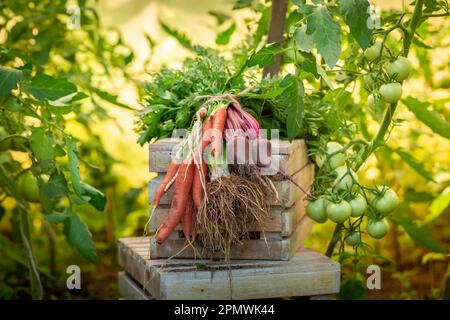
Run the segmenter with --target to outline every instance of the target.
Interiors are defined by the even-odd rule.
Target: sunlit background
[[[195,1],[173,0],[101,0],[96,4],[102,27],[118,29],[122,35],[123,41],[134,50],[134,59],[128,71],[133,75],[135,81],[118,76],[112,78],[113,83],[101,83],[119,96],[119,101],[134,108],[135,112],[111,106],[108,111],[114,119],[95,123],[94,130],[101,138],[106,150],[118,161],[113,164],[110,174],[115,186],[105,191],[109,201],[105,212],[94,217],[89,213],[82,215],[93,232],[100,258],[98,265],[90,265],[80,258],[62,241],[59,257],[63,263],[78,263],[88,272],[83,282],[86,286],[82,292],[70,295],[62,286],[53,292],[50,298],[118,298],[116,283],[117,271],[115,240],[120,237],[142,235],[149,207],[146,189],[148,181],[155,174],[149,172],[147,145],[141,146],[137,143],[136,122],[136,113],[142,106],[141,96],[145,81],[150,80],[150,74],[164,66],[179,68],[183,59],[192,54],[161,28],[161,21],[184,33],[195,43],[209,47],[217,47],[215,40],[217,33],[229,26],[228,22],[219,28],[210,10],[233,16],[238,28],[226,48],[231,48],[241,42],[247,31],[245,20],[252,17],[253,12],[245,10],[233,11],[233,0],[199,0]],[[368,298],[400,298],[404,299],[437,297],[448,258],[442,253],[431,253],[418,247],[406,233],[394,228],[385,240],[369,242],[375,248],[373,257],[388,262],[386,273],[383,277],[383,290],[368,293]],[[359,178],[368,184],[374,181],[388,181],[403,198],[407,190],[438,192],[437,186],[450,180],[450,144],[444,138],[430,134],[430,130],[416,121],[410,112],[402,107],[397,116],[406,120],[391,136],[390,146],[414,150],[416,158],[426,160],[425,167],[433,173],[436,184],[425,181],[412,169],[404,165],[380,163],[375,157],[370,158]],[[448,31],[450,26],[447,20],[447,30],[442,30],[443,46],[431,52],[428,58],[433,79],[415,78],[408,81],[404,96],[411,94],[417,97],[440,99],[449,99],[448,85],[439,85],[449,80],[450,42]],[[316,225],[305,245],[323,252],[333,230],[333,224]],[[450,242],[450,226],[448,209],[433,227],[433,235],[445,245],[448,253]],[[412,202],[406,209],[422,220],[430,214],[429,202]],[[76,121],[68,123],[68,128],[78,138],[87,143],[90,137]],[[403,1],[387,1],[372,1],[382,10],[405,6]],[[412,129],[426,133],[418,139],[411,139]],[[13,229],[4,218],[0,223],[0,229],[5,230]],[[417,56],[411,57],[414,68],[422,68]],[[37,253],[38,260],[47,262],[46,252]],[[449,102],[443,102],[441,108],[448,115]],[[45,246],[46,240],[40,238],[36,247]],[[127,203],[137,200],[137,205]],[[37,221],[36,228],[43,228]],[[63,272],[59,279],[66,278]]]

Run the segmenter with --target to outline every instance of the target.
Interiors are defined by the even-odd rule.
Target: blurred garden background
[[[9,67],[19,67],[27,64],[26,58],[11,57],[11,49],[33,58],[32,64],[49,75],[66,77],[89,97],[76,102],[76,112],[64,114],[66,128],[79,142],[80,173],[84,180],[105,194],[107,202],[103,212],[84,205],[77,211],[92,233],[97,253],[96,263],[90,262],[68,244],[61,225],[54,225],[42,218],[40,204],[32,205],[29,212],[31,242],[41,277],[44,295],[48,299],[118,299],[116,241],[119,237],[142,236],[149,212],[147,182],[154,174],[148,172],[147,145],[141,146],[137,143],[138,135],[135,131],[138,111],[142,108],[145,82],[163,66],[176,68],[192,53],[170,34],[174,29],[180,31],[197,44],[218,49],[226,54],[247,36],[250,22],[258,19],[252,10],[233,10],[234,2],[230,0],[164,0],[66,1],[59,0],[39,1],[0,1],[0,64]],[[361,266],[361,277],[365,276],[363,266],[376,263],[382,267],[382,290],[366,290],[367,299],[436,299],[441,297],[442,283],[449,264],[450,232],[450,143],[420,122],[405,108],[400,108],[397,117],[403,119],[390,138],[390,147],[404,147],[415,159],[404,159],[386,150],[371,158],[360,174],[361,180],[368,182],[387,182],[401,197],[399,212],[411,221],[409,230],[393,225],[385,239],[373,243],[373,252]],[[427,38],[412,52],[411,59],[415,72],[404,91],[418,97],[427,97],[435,102],[434,107],[450,122],[450,20],[445,17],[427,25]],[[15,202],[1,193],[0,222],[0,299],[29,299],[31,295],[28,263],[21,244]],[[305,246],[324,252],[333,229],[331,222],[323,225],[316,224]],[[66,290],[66,267],[79,264],[82,273],[81,290]],[[71,14],[66,9],[79,4],[82,19],[80,26],[68,27]],[[403,1],[372,1],[382,12],[402,8]],[[13,151],[10,156],[25,168],[32,164],[22,151]],[[233,34],[225,44],[217,43],[217,35],[229,30]],[[343,274],[353,274],[352,260],[343,262]],[[358,286],[348,282],[350,290],[358,290]],[[2,112],[1,126],[7,127],[4,121]],[[6,156],[0,152],[1,164]],[[65,157],[58,160],[64,166]],[[427,45],[436,50],[426,50]]]

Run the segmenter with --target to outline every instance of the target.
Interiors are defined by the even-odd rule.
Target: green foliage
[[[440,244],[430,238],[431,229],[423,226],[421,227],[417,226],[410,218],[406,217],[399,218],[393,219],[394,222],[402,226],[403,228],[408,234],[417,244],[425,247],[435,252],[444,252],[444,250]]]
[[[447,139],[450,139],[450,123],[442,118],[438,113],[426,109],[430,106],[430,102],[423,102],[411,97],[409,97],[401,101],[406,105],[410,111],[414,113],[416,117],[426,125],[434,132],[438,134]]]
[[[80,14],[80,30],[71,30],[68,25],[67,1],[52,0],[48,2],[32,1],[8,1],[0,3],[0,32],[2,36],[0,42],[0,140],[0,206],[5,212],[3,222],[7,219],[20,233],[5,233],[11,239],[10,248],[15,242],[21,243],[25,250],[30,272],[31,291],[33,298],[43,298],[40,276],[45,276],[45,268],[38,263],[43,253],[36,253],[32,243],[41,231],[34,228],[38,220],[54,238],[62,233],[56,224],[62,223],[67,242],[89,261],[96,262],[96,252],[92,235],[86,223],[81,220],[80,213],[89,213],[96,210],[103,211],[106,205],[106,196],[100,189],[107,185],[105,178],[116,161],[109,155],[92,127],[96,121],[111,119],[104,103],[131,110],[129,106],[120,102],[115,94],[110,93],[112,75],[130,78],[127,68],[135,56],[124,43],[116,30],[106,30],[100,27],[97,14],[88,2],[79,0]],[[37,182],[39,190],[39,203],[28,202],[18,185],[22,174],[30,174]],[[88,142],[78,140],[67,126],[74,123],[85,130]],[[49,253],[51,257],[55,255],[55,248],[50,246]],[[42,240],[37,240],[38,246],[42,248]],[[33,224],[28,225],[28,219],[33,219]]]
[[[0,95],[3,96],[9,94],[12,89],[16,88],[17,84],[22,80],[23,76],[23,75],[22,71],[15,69],[10,68],[0,67]]]
[[[286,88],[283,93],[282,98],[286,107],[285,106],[286,114],[287,136],[289,140],[292,140],[299,135],[302,127],[304,108],[304,104],[303,100],[304,92],[303,82],[302,82],[295,76],[289,73],[280,83],[281,86]]]
[[[333,20],[329,12],[324,6],[315,8],[313,13],[307,17],[307,28],[306,33],[312,36],[318,52],[323,58],[328,66],[331,68],[335,66],[339,58],[341,47],[342,36],[341,31],[341,27],[337,21]]]
[[[365,50],[369,46],[372,36],[372,32],[368,26],[368,22],[370,18],[369,11],[369,2],[366,0],[342,0],[340,6],[340,10],[343,17],[347,25],[349,26],[351,35],[355,38],[362,49]]]
[[[68,243],[77,248],[82,255],[91,262],[95,263],[97,259],[94,242],[93,242],[91,234],[86,224],[82,222],[78,215],[68,210],[65,214],[66,217],[63,222],[64,224],[64,233],[67,239]]]

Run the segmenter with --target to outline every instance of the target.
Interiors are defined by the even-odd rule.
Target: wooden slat
[[[274,260],[288,260],[293,256],[296,251],[302,244],[305,238],[309,235],[311,228],[311,220],[305,216],[299,222],[295,230],[290,237],[282,238],[280,240],[273,237],[257,240],[245,240],[242,244],[233,246],[230,253],[230,259]],[[152,259],[165,258],[196,258],[207,257],[211,256],[197,243],[188,246],[185,239],[176,236],[166,240],[162,245],[158,245],[153,237],[151,238],[150,247],[150,256]],[[223,258],[222,254],[212,255],[212,258]]]
[[[272,146],[272,154],[283,154],[285,155],[290,154],[298,148],[305,148],[305,140],[294,140],[290,142],[286,140],[272,140],[271,144]],[[161,139],[155,142],[156,143],[149,144],[149,151],[150,153],[158,151],[176,151],[180,142],[182,141],[182,139],[174,138],[164,138],[166,139]]]
[[[146,291],[145,291],[141,285],[137,283],[128,275],[124,272],[119,272],[118,277],[118,289],[119,293],[124,299],[129,300],[153,300],[152,296]]]
[[[292,234],[298,222],[306,213],[305,207],[308,202],[299,200],[293,207],[284,210],[280,207],[272,207],[270,210],[270,218],[260,225],[258,224],[251,224],[247,226],[249,231],[254,231],[277,232],[281,234],[281,236],[286,237]],[[150,230],[154,232],[163,222],[169,211],[169,206],[163,205],[155,209],[150,219]],[[174,229],[177,231],[182,230],[182,225],[180,224]]]
[[[340,277],[340,265],[328,258],[316,252],[306,249],[301,250],[289,261],[233,261],[229,264],[222,261],[216,262],[201,260],[185,260],[181,259],[165,260],[147,260],[134,252],[133,247],[127,245],[119,239],[119,263],[131,277],[141,284],[145,283],[146,290],[157,299],[252,299],[297,296],[314,296],[335,294],[339,291]]]
[[[291,181],[285,180],[272,181],[278,193],[279,200],[273,199],[271,205],[278,205],[287,208],[291,207],[297,200],[304,196],[303,192],[295,185]],[[314,165],[311,164],[304,167],[304,169],[293,176],[294,181],[306,191],[308,192],[314,177]],[[160,173],[155,178],[150,180],[148,186],[149,203],[152,203],[154,199],[154,195],[156,190],[165,177],[165,173]],[[160,203],[161,205],[170,204],[173,195],[174,189],[170,188],[166,194],[161,198]]]

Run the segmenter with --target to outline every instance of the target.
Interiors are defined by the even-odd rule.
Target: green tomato
[[[345,240],[349,245],[354,246],[358,245],[361,241],[361,233],[358,231],[352,231],[348,233],[347,233],[345,237]]]
[[[329,165],[331,169],[334,169],[341,166],[345,164],[345,154],[343,152],[333,155],[329,160]],[[337,152],[343,148],[339,143],[333,142],[328,142],[327,145],[327,154],[329,155],[334,153]]]
[[[372,61],[379,57],[381,52],[382,47],[382,43],[379,41],[377,41],[370,47],[365,50],[364,55],[369,61]]]
[[[375,85],[375,82],[372,76],[372,74],[368,73],[363,76],[363,84],[364,88],[365,88],[369,90],[373,89]]]
[[[353,170],[350,169],[350,173],[348,175],[347,172],[347,168],[346,166],[342,166],[337,168],[333,171],[335,172],[337,176],[334,182],[334,186],[336,190],[350,190],[353,185],[353,181],[352,176],[358,183],[358,180],[356,174]]]
[[[390,103],[395,103],[401,98],[402,94],[402,85],[399,83],[394,82],[394,83],[383,84],[380,88],[379,91],[383,100]]]
[[[367,231],[368,233],[372,238],[379,239],[383,238],[387,233],[388,231],[388,225],[385,219],[381,219],[383,220],[369,220],[368,224],[367,225]]]
[[[375,209],[380,213],[384,215],[386,215],[393,211],[397,207],[399,203],[399,199],[396,193],[391,189],[387,189],[383,195],[381,196],[374,197],[373,201],[372,199],[372,204]]]
[[[408,78],[410,75],[412,71],[412,67],[410,62],[407,58],[400,56],[394,61],[388,64],[386,68],[387,74],[391,77],[397,81],[402,81]]]
[[[40,200],[40,193],[37,178],[29,171],[28,171],[19,176],[17,182],[17,188],[20,193],[23,197],[26,200],[30,202],[39,202]]]
[[[342,223],[346,221],[351,215],[351,208],[350,204],[346,201],[342,201],[339,203],[329,203],[326,209],[327,215],[330,220],[336,223]]]
[[[308,216],[313,220],[319,223],[324,223],[327,219],[326,207],[328,202],[325,198],[320,198],[316,200],[309,203],[306,208]]]
[[[350,207],[351,205],[351,215],[352,217],[356,217],[360,216],[364,213],[367,208],[367,202],[364,196],[360,194],[358,194],[355,198],[349,201]]]

